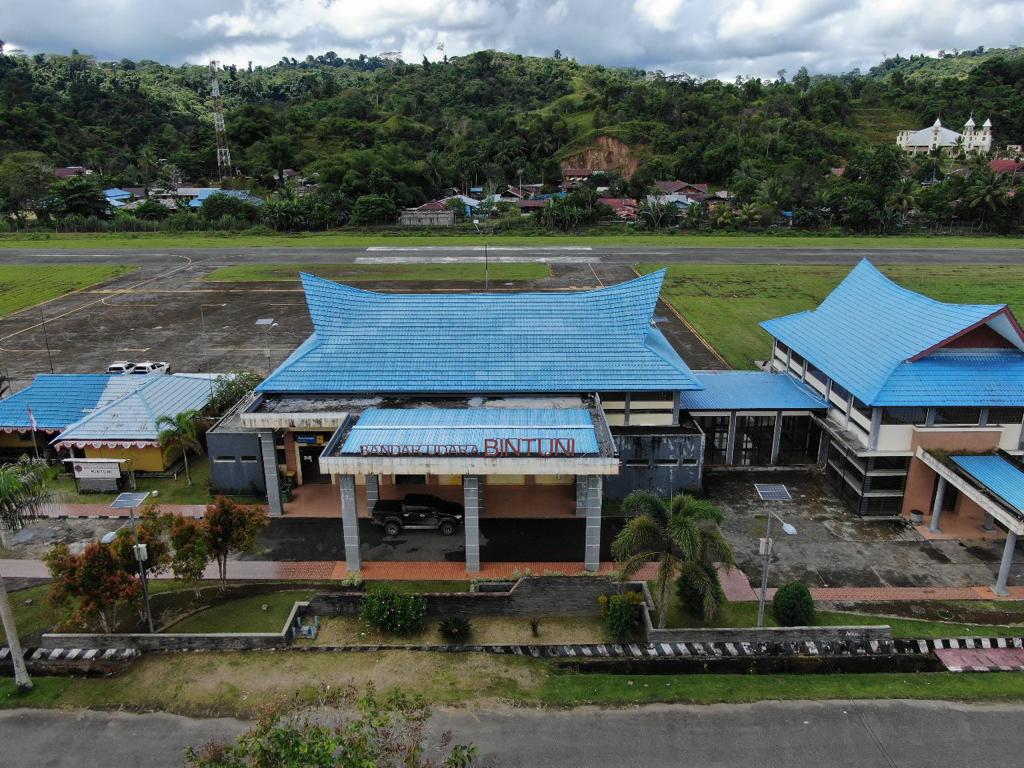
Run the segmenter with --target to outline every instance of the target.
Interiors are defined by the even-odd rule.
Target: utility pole
[[[223,110],[223,103],[219,86],[218,69],[216,60],[210,62],[209,67],[211,79],[211,93],[213,101],[213,117],[216,139],[218,172],[222,180],[232,176],[232,167],[226,132]]]

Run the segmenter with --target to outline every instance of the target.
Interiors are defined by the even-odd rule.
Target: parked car
[[[137,365],[135,363],[128,361],[115,361],[110,364],[106,370],[106,373],[111,374],[122,374],[131,373]]]
[[[134,368],[131,371],[132,374],[170,373],[170,367],[168,362],[164,361],[144,361],[135,364]]]
[[[372,523],[383,526],[386,536],[397,536],[403,529],[416,530],[437,530],[445,536],[453,535],[463,522],[465,510],[461,504],[444,500],[432,495],[422,494],[408,494],[401,500],[380,500],[376,502],[372,511]]]

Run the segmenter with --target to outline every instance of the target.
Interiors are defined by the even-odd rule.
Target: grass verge
[[[70,292],[101,283],[132,271],[134,267],[123,265],[98,264],[94,265],[0,265],[0,317],[4,316],[58,297]]]
[[[520,644],[531,643],[552,644],[575,643],[600,643],[609,641],[603,620],[597,617],[582,618],[576,617],[546,617],[539,620],[539,635],[533,636],[529,618],[524,617],[480,616],[471,618],[472,635],[468,642],[482,644]],[[447,642],[438,631],[439,620],[427,620],[422,631],[412,636],[396,636],[379,632],[353,617],[326,618],[322,623],[320,632],[313,644],[322,645],[443,643]]]
[[[771,353],[771,338],[757,326],[759,321],[814,308],[849,273],[849,266],[787,265],[724,265],[678,264],[670,266],[662,294],[735,369],[752,368],[754,359],[766,359]],[[880,267],[884,273],[906,287],[943,301],[985,304],[1008,304],[1018,314],[1024,312],[1024,266],[964,265],[903,265]],[[654,264],[639,264],[638,271],[646,273],[663,266]]]
[[[210,465],[208,457],[196,457],[192,456],[189,463],[192,482],[190,486],[182,472],[177,478],[157,478],[137,477],[137,490],[142,491],[157,491],[155,499],[159,504],[205,505],[212,502],[214,497],[210,494]],[[116,497],[117,493],[78,493],[74,478],[66,473],[56,473],[48,488],[54,493],[57,500],[63,503],[69,503],[107,505]],[[247,496],[230,496],[233,500],[243,504],[266,504],[265,499]]]
[[[246,597],[206,608],[165,629],[166,633],[192,633],[196,634],[236,632],[280,632],[284,626],[290,612],[296,602],[307,601],[315,594],[317,590],[284,590],[276,592]]]
[[[207,281],[224,282],[299,281],[299,272],[307,272],[327,279],[350,283],[357,282],[411,281],[420,282],[484,282],[486,266],[482,263],[372,264],[301,265],[287,264],[241,264],[218,268],[204,277]],[[486,275],[492,282],[539,280],[550,276],[550,266],[542,263],[528,262],[524,263],[496,263],[487,265]]]
[[[381,232],[334,232],[284,235],[233,233],[89,233],[67,234],[33,233],[0,235],[0,248],[41,249],[133,248],[302,247],[368,247],[390,242],[405,246],[426,245],[483,245],[483,238],[471,230],[462,234],[409,232],[395,231]],[[1024,238],[1009,236],[849,236],[837,234],[750,234],[740,233],[696,234],[676,231],[658,234],[643,234],[627,232],[576,233],[562,234],[539,231],[535,234],[503,235],[488,236],[487,243],[491,245],[528,245],[533,246],[578,244],[595,245],[645,245],[687,247],[802,247],[899,249],[904,248],[1024,248]]]
[[[451,654],[386,651],[354,654],[266,652],[147,655],[122,674],[106,678],[36,677],[36,687],[29,695],[17,696],[11,678],[0,678],[0,707],[46,707],[124,709],[135,711],[160,710],[195,716],[254,716],[260,706],[279,698],[315,703],[321,686],[352,686],[361,691],[371,682],[381,694],[394,690],[421,695],[436,705],[495,702],[566,707],[587,704],[614,706],[661,702],[705,704],[753,702],[763,700],[869,699],[918,699],[1003,702],[1024,700],[1024,673],[959,674],[955,673],[894,673],[815,675],[620,675],[561,672],[544,660],[471,654]]]

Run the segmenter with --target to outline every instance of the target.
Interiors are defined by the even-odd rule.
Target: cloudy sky
[[[772,76],[782,67],[794,73],[802,64],[815,73],[844,71],[877,63],[883,56],[1024,43],[1024,0],[954,2],[945,0],[525,0],[101,0],[0,0],[0,39],[27,52],[69,52],[73,47],[102,59],[147,58],[173,64],[218,59],[226,63],[274,64],[282,56],[301,58],[331,50],[344,56],[399,50],[406,61],[440,58],[439,43],[452,56],[489,48],[547,56],[557,49],[581,62],[625,65],[705,76]]]

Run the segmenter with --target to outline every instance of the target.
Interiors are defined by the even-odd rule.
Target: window
[[[989,409],[987,424],[1020,424],[1024,418],[1024,408],[1014,407],[994,407]]]
[[[844,401],[849,399],[850,395],[849,391],[834,380],[832,381],[831,390],[832,394]]]
[[[852,409],[870,422],[872,416],[871,412],[871,408],[864,403],[858,398],[854,397]]]
[[[425,485],[427,480],[426,475],[407,475],[397,474],[395,477],[395,485]]]
[[[734,463],[743,466],[766,466],[771,464],[771,452],[774,432],[775,416],[737,416],[736,441]]]
[[[812,423],[810,416],[789,416],[783,415],[777,464],[787,465],[806,464],[815,462],[818,447],[816,440],[812,443]]]
[[[236,457],[228,455],[220,455],[212,457],[215,463],[233,463],[236,461]]]
[[[899,514],[903,501],[903,497],[866,497],[864,500],[862,514],[872,516],[895,515]]]
[[[906,478],[906,475],[882,475],[880,476],[869,476],[867,486],[868,490],[887,491],[903,491]]]
[[[242,462],[247,462],[254,463],[258,461],[258,457],[254,455],[244,455],[240,457]]]
[[[934,424],[975,426],[980,424],[981,412],[980,408],[959,407],[936,408]]]
[[[902,471],[906,472],[909,468],[910,458],[903,456],[879,456],[871,458],[870,462],[869,471]]]
[[[705,447],[704,462],[709,465],[720,465],[728,463],[727,451],[729,422],[730,416],[706,416],[694,418],[696,422],[705,434]]]
[[[776,341],[776,352],[784,359],[789,349],[786,345],[779,341]]]
[[[791,351],[791,356],[790,360],[792,365],[798,368],[802,368],[804,364],[804,358],[795,351]]]
[[[921,425],[925,424],[927,415],[927,409],[922,407],[899,407],[895,408],[885,407],[882,413],[882,425]]]

